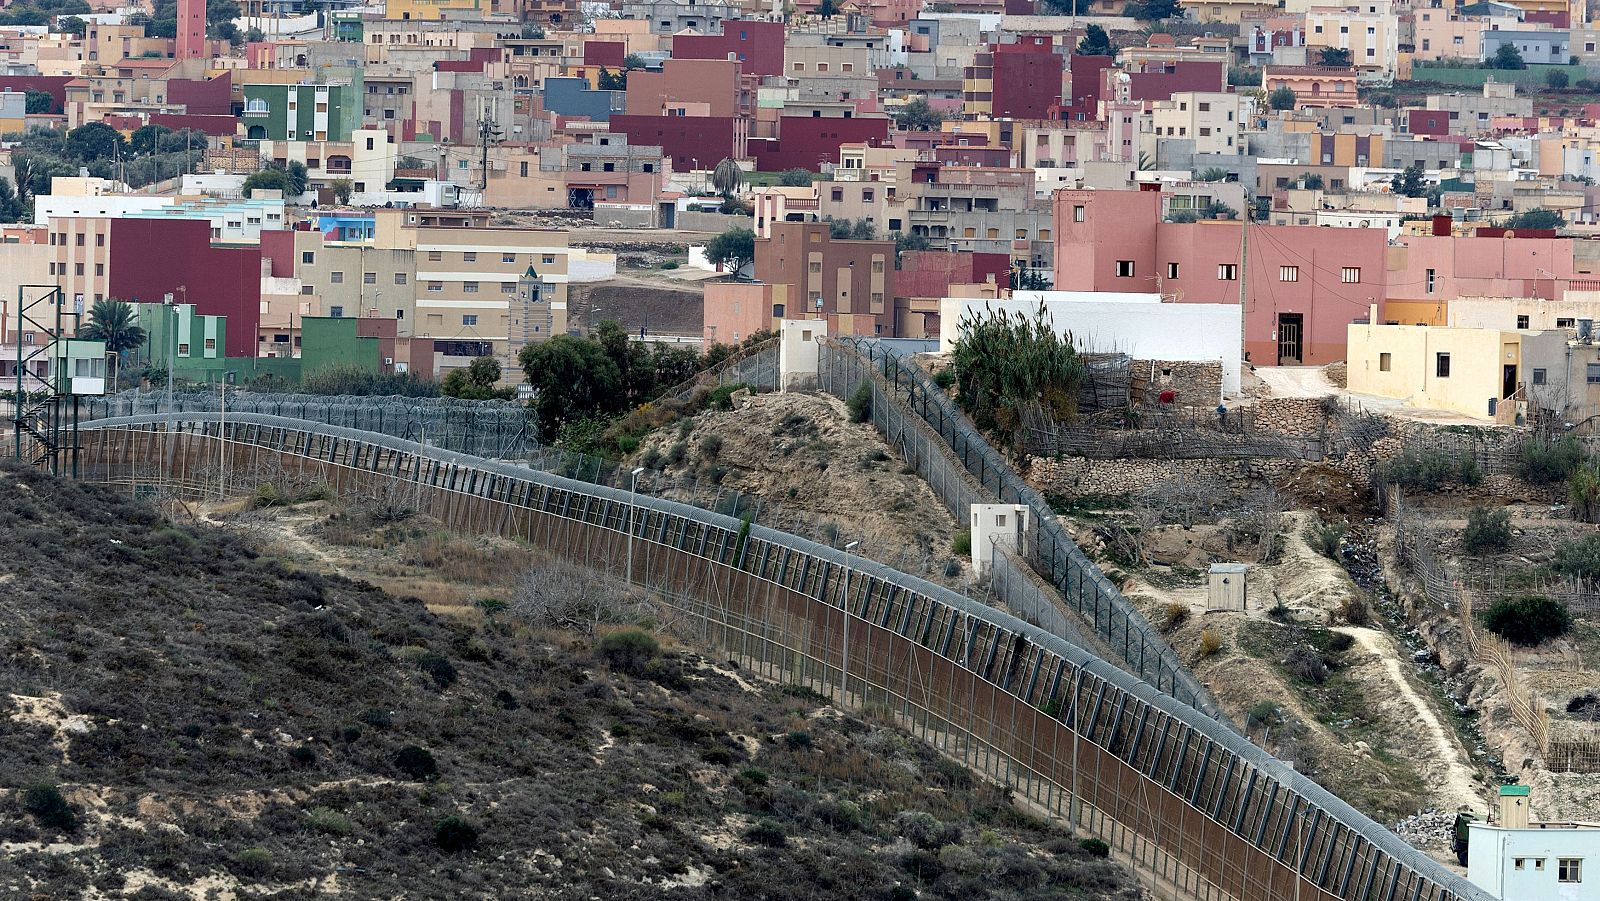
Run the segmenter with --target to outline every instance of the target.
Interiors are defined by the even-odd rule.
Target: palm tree
[[[742,171],[736,162],[730,158],[724,158],[713,170],[711,181],[714,188],[727,200],[731,200],[733,194],[739,190],[743,180],[743,175]]]
[[[79,337],[104,341],[108,351],[117,353],[120,358],[129,351],[137,348],[145,342],[147,336],[145,330],[137,324],[137,316],[132,306],[127,303],[109,299],[95,301],[90,312],[90,322],[79,331]]]

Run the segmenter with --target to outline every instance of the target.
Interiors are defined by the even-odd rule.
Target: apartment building
[[[790,301],[782,311],[772,310],[773,318],[806,318],[827,319],[830,335],[894,335],[895,243],[891,240],[862,241],[830,239],[828,222],[800,223],[779,222],[769,224],[770,237],[756,241],[755,279],[769,285],[788,285]]]
[[[1154,102],[1151,109],[1150,120],[1154,135],[1159,138],[1178,138],[1193,142],[1193,154],[1241,155],[1245,152],[1244,127],[1249,105],[1239,94],[1216,92],[1182,92],[1173,94],[1170,100]]]
[[[1390,78],[1394,75],[1399,57],[1399,21],[1393,14],[1388,0],[1366,0],[1358,4],[1334,6],[1316,6],[1308,11],[1305,18],[1306,47],[1314,52],[1321,48],[1345,49],[1350,52],[1351,63],[1361,74],[1376,73]]]
[[[242,86],[244,101],[242,117],[248,139],[349,142],[354,129],[360,125],[363,96],[361,75],[358,70],[349,83],[247,84]]]

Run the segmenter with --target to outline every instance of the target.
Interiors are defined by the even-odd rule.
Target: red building
[[[626,43],[622,41],[611,41],[589,40],[583,43],[583,65],[595,67],[608,67],[613,70],[621,68],[624,64],[626,53]]]
[[[1069,67],[1071,85],[1069,102],[1065,103],[1062,118],[1078,121],[1091,121],[1096,119],[1101,92],[1103,71],[1114,66],[1115,58],[1108,56],[1093,56],[1075,55],[1070,58]]]
[[[662,147],[664,155],[671,158],[673,170],[681,172],[712,168],[725,157],[736,156],[735,135],[743,130],[744,123],[728,117],[699,117],[620,115],[613,114],[608,124],[611,131],[627,135],[629,145],[653,145]]]
[[[864,143],[870,146],[888,146],[890,120],[884,117],[870,118],[831,118],[796,116],[780,117],[778,139],[749,139],[748,152],[755,162],[757,171],[771,172],[795,168],[817,171],[822,161],[838,163],[840,146],[847,143]]]
[[[1443,110],[1412,109],[1407,111],[1409,132],[1414,135],[1444,136],[1448,134],[1451,116],[1450,112]]]
[[[182,104],[186,114],[197,116],[232,116],[232,73],[225,71],[216,77],[208,79],[195,79],[173,78],[167,80],[167,100],[169,104]]]
[[[993,84],[992,89],[992,116],[1022,119],[1043,119],[1049,117],[1051,108],[1060,104],[1064,67],[1064,59],[1055,53],[1049,38],[1025,37],[1017,43],[992,45]]]
[[[678,59],[722,60],[732,58],[740,61],[742,73],[746,75],[779,76],[783,74],[784,49],[784,24],[779,22],[724,20],[722,35],[681,35],[673,37],[671,46],[672,56]]]
[[[1130,72],[1130,99],[1137,101],[1170,100],[1174,92],[1218,92],[1227,90],[1226,67],[1223,62],[1175,62],[1149,64],[1144,71]]]
[[[18,92],[35,91],[49,93],[53,100],[51,113],[59,113],[63,111],[66,98],[65,88],[73,78],[66,76],[16,75],[0,76],[0,92]]]
[[[211,224],[205,219],[111,219],[108,284],[109,296],[125,302],[160,303],[170,292],[178,302],[195,304],[199,314],[226,316],[226,352],[229,357],[254,357],[259,339],[261,256],[260,247],[220,247],[211,245]]]

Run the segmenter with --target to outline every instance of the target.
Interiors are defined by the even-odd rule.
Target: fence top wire
[[[762,526],[751,525],[750,536],[905,589],[1030,642],[1189,727],[1312,804],[1423,879],[1467,901],[1493,901],[1493,897],[1408,844],[1301,773],[1268,754],[1235,731],[1082,648],[1031,624],[936,584],[867,559]],[[386,448],[461,468],[486,472],[687,519],[735,533],[742,527],[739,519],[660,498],[635,495],[630,492],[427,445],[392,436],[273,415],[241,413],[226,416],[227,423],[318,434]],[[82,426],[85,430],[146,428],[166,425],[171,420],[164,414],[104,418]],[[186,412],[181,419],[190,426],[216,424],[224,417],[211,412]]]

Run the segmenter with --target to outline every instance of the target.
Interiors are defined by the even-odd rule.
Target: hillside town
[[[1491,901],[1600,898],[1600,25],[1574,0],[0,0],[0,558],[0,727],[0,758],[0,896],[191,898],[345,893],[355,897],[1189,898]]]

